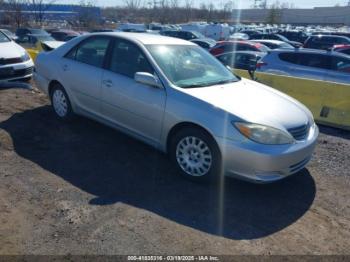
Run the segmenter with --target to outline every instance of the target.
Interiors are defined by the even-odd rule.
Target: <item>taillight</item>
[[[257,69],[261,69],[260,68],[267,65],[267,63],[263,62],[257,62],[256,67]]]

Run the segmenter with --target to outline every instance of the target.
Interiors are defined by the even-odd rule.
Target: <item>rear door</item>
[[[298,63],[299,65],[294,68],[294,74],[300,77],[310,79],[321,80],[325,80],[328,73],[331,68],[331,57],[328,55],[314,53],[316,54],[308,53],[298,53],[299,59]]]
[[[62,60],[60,66],[61,81],[64,87],[68,87],[68,90],[71,91],[71,95],[80,109],[84,112],[88,112],[97,115],[101,115],[101,82],[106,53],[111,40],[110,37],[102,36],[93,36],[84,40],[69,52]]]

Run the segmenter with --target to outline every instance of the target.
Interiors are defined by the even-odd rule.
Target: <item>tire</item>
[[[176,133],[171,139],[169,155],[172,161],[181,175],[186,178],[196,182],[217,182],[220,180],[222,168],[220,151],[216,142],[207,132],[198,128],[185,128]]]
[[[73,119],[74,115],[69,98],[66,92],[63,87],[59,84],[55,84],[52,89],[50,93],[50,98],[52,107],[55,114],[58,118],[65,121],[69,121]]]

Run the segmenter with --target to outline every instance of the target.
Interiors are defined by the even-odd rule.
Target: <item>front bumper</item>
[[[304,140],[291,145],[264,145],[255,143],[249,140],[243,141],[235,141],[219,138],[217,140],[221,150],[223,158],[223,164],[225,175],[235,177],[257,183],[268,183],[283,179],[303,169],[309,161],[315,148],[319,131],[315,124],[310,130],[308,137]]]
[[[34,68],[34,64],[32,60],[31,59],[27,61],[22,63],[6,65],[5,66],[1,66],[0,69],[4,69],[11,68],[11,72],[10,74],[0,75],[0,81],[12,81],[30,78],[32,77]]]

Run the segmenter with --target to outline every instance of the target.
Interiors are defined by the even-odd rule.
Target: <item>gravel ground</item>
[[[61,123],[55,118],[44,95],[33,90],[0,88],[0,254],[216,254],[350,254],[350,133],[336,129],[322,127],[318,145],[314,157],[306,169],[283,181],[268,185],[255,185],[231,179],[226,180],[223,191],[214,186],[194,184],[179,177],[165,156],[151,148],[110,128],[83,118],[69,124]]]

